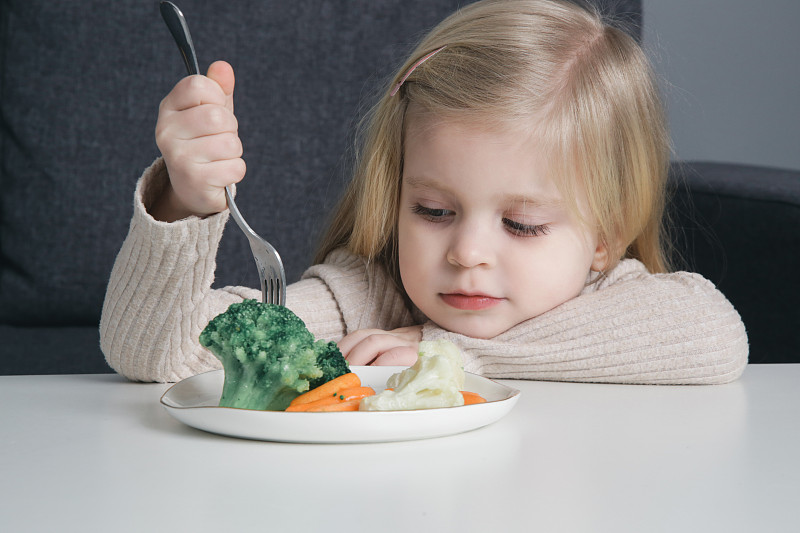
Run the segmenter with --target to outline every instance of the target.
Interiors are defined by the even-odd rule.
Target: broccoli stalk
[[[260,303],[254,300],[247,300],[232,305],[223,313],[212,319],[200,335],[200,343],[211,351],[222,363],[225,376],[220,406],[262,410],[284,410],[295,396],[350,371],[335,343],[315,340],[302,321],[286,307]]]

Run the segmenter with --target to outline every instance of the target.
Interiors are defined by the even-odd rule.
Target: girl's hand
[[[345,336],[338,344],[342,353],[351,365],[412,366],[417,360],[417,355],[422,335],[422,325],[401,328],[390,331],[386,331],[375,329],[358,330]]]
[[[210,65],[207,76],[190,76],[181,80],[161,102],[156,129],[156,142],[164,158],[170,178],[170,187],[150,207],[151,214],[159,220],[172,221],[192,215],[205,216],[217,213],[225,209],[227,205],[223,187],[240,181],[244,176],[246,168],[242,157],[242,144],[238,135],[238,123],[233,111],[233,94],[235,79],[232,67],[222,60]]]

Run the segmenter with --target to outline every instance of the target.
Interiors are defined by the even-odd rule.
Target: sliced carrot
[[[371,387],[354,387],[342,390],[336,396],[345,401],[353,399],[362,398],[368,396],[375,395],[375,390]]]
[[[324,412],[347,411],[358,411],[360,402],[362,398],[358,398],[339,402],[310,409],[305,412]]]
[[[374,395],[375,391],[370,387],[351,387],[353,388],[344,389],[333,394],[314,401],[290,406],[286,408],[286,412],[298,412],[314,410],[319,407],[340,403],[351,400],[358,399],[368,396]]]
[[[308,403],[318,400],[327,396],[331,396],[338,391],[350,388],[361,386],[360,378],[354,373],[350,372],[342,375],[300,395],[290,402],[290,406]]]
[[[288,406],[285,410],[287,412],[302,412],[307,411],[312,408],[336,403],[341,403],[341,400],[334,396],[324,398],[307,403],[292,405]]]
[[[464,399],[464,405],[470,405],[480,403],[485,403],[486,401],[485,399],[476,393],[472,392],[465,391],[461,391],[462,395]]]

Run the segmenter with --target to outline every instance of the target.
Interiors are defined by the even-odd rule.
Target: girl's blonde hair
[[[608,271],[623,257],[639,258],[652,273],[668,270],[662,226],[669,147],[663,108],[649,63],[639,45],[625,32],[604,23],[598,11],[561,0],[483,0],[461,9],[440,23],[419,44],[362,123],[363,138],[355,172],[314,259],[320,263],[331,250],[342,247],[383,265],[401,288],[397,254],[397,220],[403,161],[404,121],[409,104],[447,120],[471,121],[482,127],[523,127],[536,134],[540,149],[546,150],[554,180],[577,214],[578,193],[585,199],[586,223],[592,224],[609,250]],[[418,58],[445,45],[444,49],[415,69],[394,96],[389,93]]]

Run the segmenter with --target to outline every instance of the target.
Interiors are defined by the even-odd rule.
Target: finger
[[[401,346],[389,350],[376,357],[371,364],[377,366],[413,366],[416,362],[418,358],[417,350],[410,346]]]
[[[210,65],[206,76],[218,83],[226,97],[226,107],[233,112],[233,97],[235,82],[235,77],[233,69],[230,64],[224,61],[216,61]]]
[[[347,361],[352,365],[369,365],[380,355],[399,346],[404,345],[403,341],[393,335],[384,333],[385,334],[377,334],[369,335],[351,349],[346,357]]]
[[[238,121],[233,113],[223,106],[215,104],[205,104],[184,110],[177,114],[172,115],[157,125],[157,135],[161,134],[173,138],[186,140],[208,135],[214,135],[219,133],[230,132],[234,133],[238,132]]]
[[[422,340],[422,325],[417,325],[415,326],[408,326],[395,329],[391,331],[392,334],[400,336],[407,340],[412,341],[418,342]]]
[[[244,177],[246,173],[246,164],[242,158],[233,159],[210,162],[198,166],[198,177],[211,187],[221,188],[241,181]]]
[[[172,179],[172,186],[178,196],[186,203],[201,208],[202,198],[209,197],[217,197],[223,194],[224,187],[241,181],[246,173],[246,163],[241,159],[232,159],[201,164],[193,163],[180,165],[173,162],[168,164],[168,171],[171,177],[177,173],[187,177],[180,180]],[[208,207],[201,210],[208,211]]]
[[[169,156],[170,160],[188,160],[192,164],[201,164],[240,158],[243,154],[243,149],[241,141],[237,134],[227,132],[214,135],[204,136],[189,140],[184,140],[174,143]]]
[[[205,104],[213,104],[224,106],[228,103],[228,97],[217,82],[207,77],[199,75],[193,75],[182,78],[162,101],[160,105],[160,112],[174,112]]]
[[[381,334],[385,333],[385,330],[371,329],[364,329],[360,330],[357,330],[348,334],[340,340],[337,344],[342,354],[346,357],[351,350],[358,344],[370,335]]]

